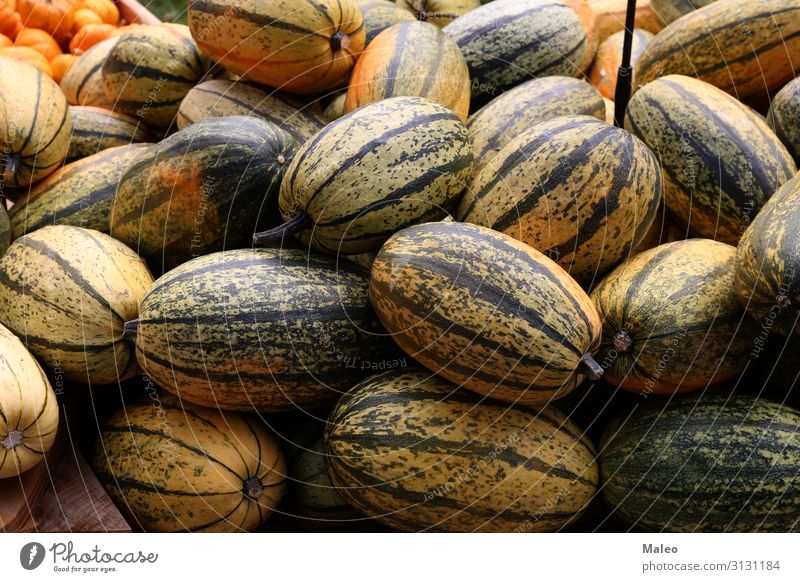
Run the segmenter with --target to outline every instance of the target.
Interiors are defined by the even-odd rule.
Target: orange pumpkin
[[[0,0],[0,33],[8,37],[9,39],[14,40],[19,32],[22,28],[22,24],[20,16],[15,10],[15,4],[11,4],[11,0]]]
[[[100,17],[102,22],[107,24],[116,25],[119,23],[120,15],[119,11],[115,3],[111,0],[78,0],[73,4],[74,10],[89,9]]]
[[[22,46],[31,48],[41,53],[49,61],[62,53],[59,45],[53,37],[49,33],[44,30],[32,28],[22,28],[14,42],[14,46]]]
[[[104,23],[99,24],[87,24],[79,29],[70,42],[70,52],[76,55],[80,55],[84,53],[89,49],[100,42],[109,38],[115,34],[117,27]]]
[[[48,76],[52,77],[52,69],[46,58],[39,52],[29,47],[19,46],[13,46],[0,49],[0,57],[4,57],[22,61],[32,65],[40,70]]]
[[[18,0],[17,5],[17,10],[25,26],[29,28],[36,28],[44,30],[52,34],[61,25],[64,15],[68,8],[67,0]]]
[[[104,23],[101,17],[92,10],[84,8],[74,11],[72,15],[73,19],[73,31],[77,33],[83,27],[90,24],[102,24]]]
[[[13,46],[13,42],[9,37],[5,35],[0,33],[0,48],[4,48],[8,47]]]
[[[51,65],[53,79],[59,84],[70,67],[78,60],[78,56],[70,54],[60,54],[50,61],[50,67]]]

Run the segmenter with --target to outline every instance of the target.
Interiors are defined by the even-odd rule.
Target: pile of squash
[[[57,393],[67,383],[88,384],[97,395],[116,384],[133,397],[88,424],[102,426],[91,454],[97,477],[134,526],[145,531],[259,531],[275,510],[309,529],[516,532],[610,529],[662,531],[799,531],[800,421],[796,330],[800,329],[800,81],[791,65],[800,61],[800,5],[794,0],[718,0],[694,11],[683,0],[640,1],[633,47],[634,90],[622,128],[611,123],[626,1],[616,0],[317,0],[264,0],[243,11],[235,0],[190,0],[187,25],[161,24],[120,27],[106,0],[16,0],[1,0],[6,41],[71,50],[69,71],[48,73],[0,49],[0,195],[0,478],[12,478],[40,462],[59,430]],[[25,13],[50,37],[35,44],[36,34]]]

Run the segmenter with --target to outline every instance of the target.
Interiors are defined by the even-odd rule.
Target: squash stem
[[[19,431],[15,430],[10,430],[7,435],[5,439],[0,443],[4,449],[9,450],[13,449],[22,443],[23,437],[23,433]]]
[[[257,233],[253,237],[253,245],[257,247],[265,246],[270,243],[283,239],[286,235],[291,235],[310,225],[310,217],[304,213],[300,213],[283,224],[269,230]]]
[[[630,351],[633,344],[633,338],[625,331],[623,330],[616,333],[613,338],[612,342],[615,350],[619,353],[627,353]]]
[[[264,490],[264,486],[257,477],[253,477],[244,481],[243,488],[243,494],[250,499],[256,500],[262,495]]]
[[[602,367],[592,358],[591,354],[587,352],[583,355],[578,364],[577,371],[582,374],[588,379],[594,381],[599,379],[603,375],[604,371]]]
[[[331,48],[332,52],[337,52],[343,49],[348,49],[352,42],[349,36],[339,31],[332,35],[330,40]]]
[[[135,319],[124,323],[123,330],[123,339],[131,343],[135,343],[139,323],[139,319]]]

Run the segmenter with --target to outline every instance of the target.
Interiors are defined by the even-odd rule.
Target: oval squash
[[[239,81],[235,82],[219,79],[214,79],[198,84],[189,91],[182,101],[177,116],[177,127],[183,129],[194,123],[211,118],[241,115],[259,118],[274,124],[282,129],[300,144],[309,139],[325,126],[325,122],[309,107],[296,103],[285,95],[272,91],[268,91],[255,85]]]
[[[523,132],[540,123],[562,115],[587,115],[605,120],[605,104],[599,92],[586,81],[562,76],[548,76],[525,82],[497,97],[469,117],[467,125],[473,146],[475,175],[508,143]]]
[[[161,25],[141,25],[121,33],[102,65],[102,82],[105,95],[113,104],[115,110],[134,116],[154,127],[165,128],[173,123],[181,101],[191,88],[199,82],[206,72],[207,65],[194,41],[177,28]]]
[[[456,115],[442,106],[420,97],[397,97],[367,105],[331,123],[299,149],[282,182],[279,203],[286,224],[273,232],[256,234],[256,243],[261,244],[303,226],[300,235],[304,242],[310,241],[315,248],[332,253],[359,254],[376,250],[395,232],[409,225],[441,218],[447,209],[457,202],[472,170],[472,154],[467,131]]]
[[[45,179],[32,186],[26,194],[16,201],[9,214],[11,221],[11,235],[14,239],[49,225],[64,224],[96,230],[107,234],[110,230],[110,216],[119,181],[129,166],[151,146],[147,144],[132,144],[108,149],[67,165]]]
[[[590,356],[600,340],[601,328],[597,312],[586,294],[564,270],[539,252],[503,234],[475,225],[453,222],[439,222],[410,227],[394,235],[380,250],[371,268],[370,295],[379,318],[398,345],[418,362],[443,377],[475,392],[500,400],[525,404],[543,404],[569,393],[587,376],[602,374]]]
[[[479,0],[395,0],[397,5],[411,12],[420,21],[429,23],[438,27],[443,27],[459,17],[474,9],[478,8],[481,4]]]
[[[142,301],[136,336],[137,359],[157,384],[191,402],[225,409],[270,411],[310,407],[330,401],[365,376],[363,362],[384,362],[389,345],[369,304],[367,274],[361,269],[348,263],[292,249],[242,249],[207,255],[193,260],[159,278]]]
[[[133,117],[98,107],[82,106],[71,106],[69,111],[72,127],[72,133],[66,162],[70,162],[96,154],[101,151],[110,148],[152,141],[153,137],[145,124]]]
[[[11,241],[11,228],[9,219],[4,202],[0,202],[0,257],[4,254]]]
[[[636,256],[610,273],[590,295],[603,322],[603,339],[596,358],[606,367],[605,380],[633,392],[665,394],[703,389],[734,377],[746,367],[748,355],[753,347],[752,326],[738,302],[734,282],[736,249],[730,245],[705,239],[691,239],[661,245]]]
[[[510,142],[478,173],[456,212],[457,219],[497,230],[528,244],[549,256],[571,274],[578,282],[587,286],[627,256],[643,239],[654,220],[661,201],[661,174],[657,159],[644,143],[624,130],[589,116],[564,116],[536,125]]]
[[[111,234],[136,250],[155,267],[167,270],[194,257],[249,242],[260,220],[261,227],[273,225],[278,221],[277,194],[282,177],[297,148],[293,139],[275,125],[257,118],[233,116],[201,121],[177,132],[146,151],[126,171],[119,182],[111,219]]]
[[[596,59],[593,64],[590,74],[591,83],[597,88],[603,96],[613,100],[615,96],[618,73],[622,58],[625,31],[623,30],[611,35],[600,45]],[[648,44],[654,37],[652,33],[636,28],[632,36],[631,66],[635,67],[642,55]]]
[[[389,372],[369,378],[344,395],[330,416],[326,449],[331,479],[345,499],[361,511],[401,531],[500,532],[557,531],[578,517],[597,490],[598,472],[593,446],[581,429],[552,407],[538,412],[489,401],[479,403],[445,381],[425,371],[414,369],[401,372]]]
[[[579,76],[588,50],[585,30],[576,12],[570,7],[558,1],[544,0],[496,0],[489,5],[482,6],[458,18],[443,29],[459,46],[468,65],[472,84],[472,97],[477,102],[484,102],[494,95],[532,78],[556,75]]]
[[[415,21],[395,25],[382,32],[360,56],[352,74],[348,87],[344,112],[350,112],[361,106],[395,96],[415,96],[424,97],[440,104],[455,112],[466,123],[470,99],[470,78],[466,63],[460,50],[453,40],[433,25]]]
[[[324,117],[327,122],[331,122],[336,120],[345,115],[346,92],[342,92],[335,96],[324,109]]]
[[[800,260],[800,173],[782,186],[765,205],[745,232],[738,246],[737,252],[735,285],[742,304],[753,318],[769,332],[774,331],[785,336],[790,336],[794,330],[800,330]]]
[[[659,77],[676,74],[696,77],[736,97],[743,102],[759,107],[768,105],[769,96],[794,77],[796,64],[800,59],[800,4],[795,0],[727,0],[713,3],[690,13],[669,25],[650,43],[635,69],[635,86],[643,86]]]
[[[704,394],[702,398],[688,397],[639,403],[634,411],[626,410],[607,427],[599,448],[603,498],[623,521],[646,531],[661,532],[800,532],[796,500],[800,495],[800,483],[796,477],[800,448],[800,410],[749,395],[722,395]]]
[[[60,85],[70,105],[102,107],[109,110],[114,109],[114,101],[106,96],[103,85],[102,68],[118,38],[113,37],[96,44],[83,54],[77,60],[69,69],[62,80]]]
[[[346,81],[359,53],[363,50],[365,36],[364,25],[356,0],[319,0],[312,2],[295,2],[291,0],[268,0],[243,6],[236,0],[192,0],[188,8],[188,20],[193,37],[203,51],[227,70],[249,80],[291,92],[314,93],[335,87]]]
[[[146,532],[221,532],[254,531],[264,524],[279,502],[286,488],[286,467],[281,451],[265,426],[253,418],[235,413],[226,413],[181,402],[170,395],[157,395],[154,390],[150,401],[126,406],[106,422],[96,443],[93,464],[98,478],[117,506]]]
[[[783,87],[773,98],[767,118],[769,125],[793,156],[796,162],[800,163],[800,125],[798,121],[800,117],[800,76]]]
[[[0,58],[0,110],[4,111],[0,119],[0,169],[2,173],[2,184],[7,187],[27,186],[55,171],[64,160],[69,146],[71,129],[67,102],[59,86],[35,67],[13,59]]]
[[[59,422],[59,410],[56,395],[42,369],[20,340],[5,327],[0,324],[0,479],[15,477],[40,463],[54,442]]]
[[[25,337],[28,348],[48,367],[62,371],[64,379],[90,384],[108,384],[133,377],[139,371],[132,348],[123,338],[123,322],[136,318],[140,301],[153,280],[142,259],[121,243],[100,232],[67,225],[45,227],[15,240],[0,261],[0,322],[16,334]]]
[[[668,25],[685,15],[716,1],[717,0],[650,0],[653,9],[663,22]]]
[[[372,41],[379,34],[391,26],[403,22],[407,22],[415,20],[414,14],[410,11],[403,8],[389,0],[360,0],[358,3],[362,16],[366,33],[365,38],[364,47],[366,48]]]
[[[659,158],[663,171],[665,200],[668,210],[681,226],[686,226],[693,235],[736,244],[745,229],[774,191],[797,171],[794,161],[761,116],[712,85],[690,77],[671,75],[659,79],[638,90],[630,100],[624,126],[645,142]]]

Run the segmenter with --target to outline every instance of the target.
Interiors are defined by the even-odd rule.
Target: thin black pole
[[[631,64],[631,59],[633,36],[633,32],[635,24],[636,0],[628,0],[626,18],[622,58],[618,73],[617,82],[615,92],[615,103],[614,124],[618,127],[623,127],[626,112],[631,92],[633,70]]]

